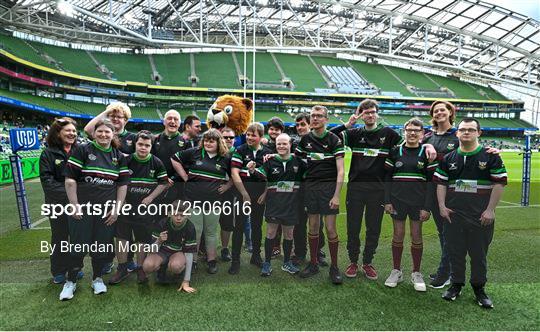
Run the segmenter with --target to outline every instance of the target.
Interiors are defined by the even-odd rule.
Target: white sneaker
[[[76,290],[76,283],[74,283],[71,281],[66,281],[64,284],[62,291],[59,296],[59,300],[61,301],[65,300],[69,300],[73,298],[75,290]]]
[[[421,292],[425,292],[426,290],[426,285],[423,279],[423,277],[421,273],[419,272],[413,272],[411,275],[411,281],[413,284],[415,290]]]
[[[105,293],[107,292],[107,288],[103,281],[103,279],[99,277],[92,281],[92,289],[94,290],[94,294],[98,295],[99,294]]]
[[[390,276],[386,279],[385,284],[388,288],[389,287],[393,288],[397,286],[397,284],[403,281],[403,275],[401,271],[396,269],[393,269],[390,274]]]

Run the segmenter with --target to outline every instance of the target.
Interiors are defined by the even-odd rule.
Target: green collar
[[[124,127],[124,130],[120,133],[118,135],[119,137],[123,137],[129,134],[129,133]]]
[[[202,158],[206,157],[204,156],[208,154],[205,150],[204,147],[202,148],[201,149],[201,154]],[[216,156],[219,160],[220,156],[220,155],[216,153],[216,154],[215,158]],[[211,157],[208,155],[209,158],[213,158]]]
[[[234,151],[236,150],[234,146],[232,146],[229,150],[230,153],[236,152]]]
[[[109,146],[109,148],[104,148],[97,143],[94,141],[96,140],[92,141],[93,146],[99,150],[105,152],[111,152],[112,150],[112,146]]]
[[[257,149],[256,149],[249,145],[247,145],[250,150],[254,151],[258,151],[262,149],[263,148],[262,144],[259,144],[259,148]]]
[[[325,130],[321,136],[319,136],[316,134],[314,130],[312,130],[313,137],[314,136],[318,138],[321,139],[327,136],[328,134],[328,130],[325,129]]]
[[[277,155],[275,156],[276,160],[283,162],[287,162],[291,160],[292,160],[293,156],[291,155],[288,156],[290,157],[286,160],[282,159],[279,155]]]
[[[169,216],[168,221],[168,222],[170,226],[173,230],[179,231],[179,230],[183,229],[183,228],[186,224],[189,219],[187,219],[179,226],[175,225],[171,218]]]
[[[134,153],[132,154],[134,159],[138,162],[142,163],[146,163],[147,162],[151,159],[152,155],[149,153],[147,157],[143,159],[139,158],[136,153]]]
[[[467,156],[471,156],[477,154],[482,150],[482,146],[481,145],[477,145],[479,146],[474,150],[470,152],[465,152],[461,150],[461,147],[458,147],[457,151],[459,155]]]
[[[368,132],[375,132],[383,128],[384,126],[383,124],[379,123],[375,128],[371,129],[366,129],[364,126],[364,129]]]
[[[163,134],[166,138],[170,140],[171,139],[175,138],[179,135],[181,134],[178,132],[177,132],[174,134],[170,136],[168,135],[164,132],[163,133]]]

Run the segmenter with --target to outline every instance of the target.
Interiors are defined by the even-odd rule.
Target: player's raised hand
[[[275,157],[277,155],[275,154],[267,154],[263,156],[263,163],[265,163],[269,160]]]
[[[346,127],[349,128],[355,125],[357,121],[360,117],[360,115],[355,113],[353,113],[350,117],[347,123],[346,122]]]

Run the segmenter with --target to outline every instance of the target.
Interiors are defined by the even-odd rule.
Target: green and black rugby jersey
[[[344,149],[343,144],[339,137],[332,132],[326,131],[319,138],[312,130],[310,133],[302,137],[295,150],[295,154],[307,162],[307,166],[305,180],[309,182],[314,182],[318,181],[327,182],[335,182],[337,178],[337,173],[336,158],[344,158]]]
[[[172,253],[180,252],[187,253],[197,253],[196,232],[195,227],[189,219],[184,221],[180,226],[176,226],[171,219],[168,217],[160,220],[155,223],[152,233],[153,240],[156,241],[159,237],[161,232],[167,231],[167,240],[161,244],[160,250]]]
[[[438,161],[429,162],[427,155],[423,146],[413,148],[402,145],[391,150],[385,162],[385,167],[387,171],[385,186],[385,203],[389,203],[396,201],[412,206],[421,207],[428,211],[430,210],[433,195],[428,194],[427,188],[428,182],[431,182],[433,174],[438,164]]]
[[[152,147],[151,153],[160,159],[163,163],[167,172],[168,177],[171,178],[176,174],[171,162],[171,158],[179,151],[184,150],[185,143],[182,139],[182,135],[178,132],[170,136],[169,136],[164,133],[159,134],[155,139],[154,143]]]
[[[273,153],[272,151],[265,146],[260,144],[260,148],[257,151],[246,143],[245,143],[236,148],[236,151],[232,154],[231,164],[231,168],[239,168],[242,181],[247,182],[262,182],[259,178],[255,176],[251,176],[247,168],[247,164],[251,161],[255,161],[257,167],[261,167],[263,163],[263,159],[265,155]]]
[[[478,148],[471,152],[464,152],[459,148],[447,154],[439,164],[433,178],[434,182],[447,186],[446,203],[446,207],[471,218],[477,221],[488,205],[493,184],[507,184],[507,173],[501,157],[499,155],[487,153],[487,149],[479,145]]]
[[[193,139],[187,138],[182,134],[181,133],[178,144],[181,150],[186,150],[200,146],[199,145],[200,137],[196,137]]]
[[[363,127],[357,128],[345,129],[344,125],[333,128],[332,131],[336,133],[340,133],[345,146],[349,146],[352,151],[352,155],[349,173],[349,183],[355,182],[355,188],[369,190],[384,190],[385,169],[384,165],[391,149],[402,143],[402,137],[391,128],[378,124],[374,129],[368,130]]]
[[[121,145],[118,149],[123,153],[127,155],[131,154],[135,152],[135,143],[137,135],[137,134],[129,132],[128,131],[124,129],[124,131],[118,135]]]
[[[427,132],[422,142],[424,144],[431,144],[435,149],[437,153],[437,161],[441,161],[445,155],[459,147],[459,140],[456,135],[457,129],[455,128],[451,128],[443,134],[438,134],[434,131]]]
[[[188,179],[185,188],[186,197],[190,200],[207,201],[212,201],[221,197],[218,191],[219,187],[228,181],[230,174],[230,156],[222,157],[218,155],[210,157],[204,148],[194,148],[176,153],[173,159],[181,164],[188,175]]]
[[[150,195],[155,188],[160,184],[168,184],[168,177],[163,163],[156,157],[149,153],[146,158],[142,159],[138,158],[136,154],[134,153],[127,157],[127,165],[130,176],[130,182],[128,188],[126,199],[126,202],[135,205],[139,205],[143,199]]]
[[[122,152],[116,148],[110,147],[106,149],[102,147],[94,141],[78,146],[69,158],[67,164],[65,171],[65,176],[76,180],[78,184],[77,191],[79,203],[84,203],[89,202],[96,203],[100,203],[116,199],[116,192],[117,186],[126,185],[129,183],[129,171],[127,167],[126,159]]]
[[[255,171],[256,175],[267,181],[267,189],[265,214],[266,218],[276,218],[288,220],[292,220],[297,219],[298,205],[304,203],[299,201],[299,188],[306,169],[306,165],[299,157],[291,155],[287,160],[282,159],[279,155],[270,159]]]

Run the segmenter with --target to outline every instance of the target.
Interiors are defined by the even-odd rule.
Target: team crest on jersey
[[[118,160],[115,156],[113,159],[112,157],[112,164],[116,166],[117,164],[118,166]]]
[[[293,166],[293,170],[296,174],[298,171],[298,166]]]
[[[366,143],[365,139],[366,138],[362,137],[361,136],[360,143]]]
[[[150,177],[154,177],[155,173],[155,170],[152,169],[152,171],[151,169],[149,173]]]
[[[129,172],[130,176],[133,175],[133,170],[131,169],[129,169]]]
[[[307,150],[308,149],[311,149],[312,147],[310,142],[309,141],[306,145]]]
[[[279,174],[279,172],[278,168],[273,168],[272,173],[273,174]]]
[[[328,148],[328,145],[324,145],[323,143],[323,148],[326,149]]]
[[[483,162],[479,161],[478,168],[481,170],[485,170],[487,167],[487,162]]]
[[[127,147],[128,146],[132,146],[133,143],[132,140],[126,140]]]
[[[395,165],[396,168],[399,168],[403,166],[403,162],[399,161],[397,161]]]
[[[220,171],[221,169],[221,165],[220,164],[216,164],[215,168],[216,166],[216,170]]]
[[[456,170],[457,168],[457,163],[450,163],[449,168],[449,170]]]
[[[178,142],[178,146],[181,148],[183,148],[184,144],[184,141],[179,140]]]
[[[198,166],[202,165],[204,163],[202,161],[198,160],[198,162],[197,160],[195,164]]]
[[[453,143],[448,143],[447,148],[447,150],[453,150],[455,148],[455,144]]]
[[[380,144],[384,144],[386,139],[386,137],[381,137],[380,139],[379,137]]]
[[[90,160],[94,161],[98,158],[93,154],[89,154],[88,157]]]
[[[55,165],[57,165],[57,166],[61,164],[63,160],[59,159],[55,159]]]
[[[423,161],[418,161],[417,166],[418,169],[420,169],[424,168],[424,164],[425,165]]]

